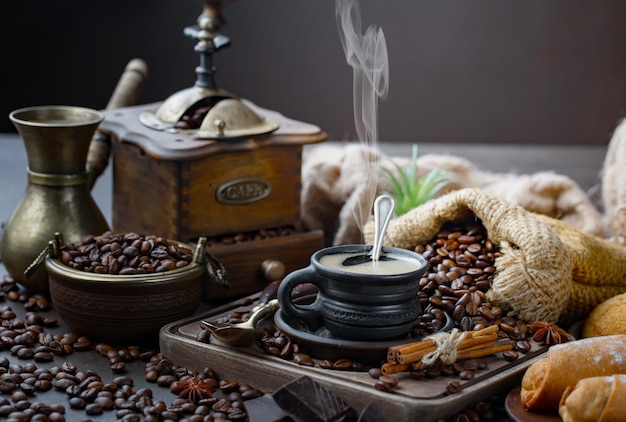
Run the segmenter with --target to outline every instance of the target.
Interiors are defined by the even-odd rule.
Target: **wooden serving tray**
[[[365,372],[341,371],[302,366],[267,354],[255,345],[239,347],[227,346],[212,338],[210,344],[195,340],[200,330],[200,320],[214,320],[230,311],[251,309],[257,302],[258,295],[252,295],[245,301],[239,300],[164,326],[160,332],[160,348],[163,355],[178,364],[201,370],[206,367],[214,369],[221,378],[245,382],[267,393],[272,393],[285,384],[305,375],[310,377],[332,391],[351,405],[357,412],[361,412],[369,402],[374,402],[390,415],[394,421],[410,421],[414,420],[429,421],[449,417],[481,400],[497,395],[502,395],[519,385],[527,366],[545,355],[547,348],[534,344],[532,351],[513,362],[508,362],[500,357],[490,357],[485,359],[488,363],[488,368],[477,372],[472,380],[462,381],[455,377],[440,377],[433,379],[415,380],[404,374],[397,374],[401,381],[391,394],[374,389],[374,380]],[[463,387],[457,394],[445,395],[446,386],[453,379],[459,381]],[[265,323],[271,323],[270,317]]]

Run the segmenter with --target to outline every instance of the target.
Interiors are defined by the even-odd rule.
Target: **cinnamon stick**
[[[492,342],[487,342],[464,348],[461,350],[457,350],[457,356],[460,351],[465,352],[482,349],[494,347],[497,343],[497,341],[490,341]]]
[[[408,364],[420,361],[424,356],[437,350],[437,347],[434,345],[427,348],[410,353],[404,354],[398,354],[396,360],[399,364]]]
[[[501,352],[512,350],[514,344],[510,343],[503,345],[466,351],[461,351],[457,353],[457,360],[463,360],[474,359],[492,355]]]
[[[466,332],[468,336],[469,337],[478,337],[491,334],[496,333],[499,331],[499,327],[496,325],[492,325],[482,329],[474,331],[468,331]]]
[[[495,333],[491,334],[466,338],[459,343],[457,350],[460,350],[479,345],[486,343],[493,342],[498,340],[498,334]]]
[[[387,362],[382,365],[380,369],[381,369],[381,373],[384,375],[389,375],[403,372],[407,372],[413,369],[411,364],[403,364],[393,363]]]
[[[394,346],[388,347],[387,362],[396,362],[398,355],[408,354],[420,351],[435,345],[434,341],[427,339],[416,342]]]

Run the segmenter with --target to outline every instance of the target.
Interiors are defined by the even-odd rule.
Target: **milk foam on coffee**
[[[318,261],[323,265],[330,268],[342,271],[360,274],[381,275],[385,275],[402,274],[414,271],[421,267],[421,262],[399,254],[388,254],[384,256],[392,259],[365,262],[354,265],[342,265],[344,260],[351,257],[363,255],[363,252],[357,253],[348,253],[330,254],[322,256]]]

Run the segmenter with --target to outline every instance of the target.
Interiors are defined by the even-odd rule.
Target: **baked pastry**
[[[562,394],[568,386],[573,386],[580,380],[584,378],[617,374],[626,374],[626,334],[609,336],[589,338],[552,346],[548,349],[547,356],[531,364],[522,378],[521,393],[521,402],[527,410],[558,409]]]
[[[626,334],[626,293],[615,296],[606,300],[595,307],[590,313],[583,324],[582,329],[582,337],[593,337],[620,334]]]
[[[568,386],[562,396],[559,407],[559,414],[564,422],[616,422],[623,421],[626,416],[626,375],[616,374],[616,375],[586,378],[581,380],[574,386]]]

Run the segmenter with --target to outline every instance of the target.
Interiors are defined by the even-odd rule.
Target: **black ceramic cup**
[[[333,337],[349,340],[368,340],[377,341],[402,337],[410,331],[421,311],[418,295],[420,277],[426,272],[428,263],[421,255],[408,250],[390,247],[383,247],[384,260],[352,266],[341,265],[346,258],[360,254],[368,254],[371,249],[370,245],[342,245],[321,249],[312,255],[310,266],[290,273],[281,281],[278,292],[278,298],[282,312],[291,317],[299,319],[312,331],[325,326]],[[307,304],[293,303],[292,290],[297,286],[306,283],[312,283],[318,287],[319,291],[313,303]]]

